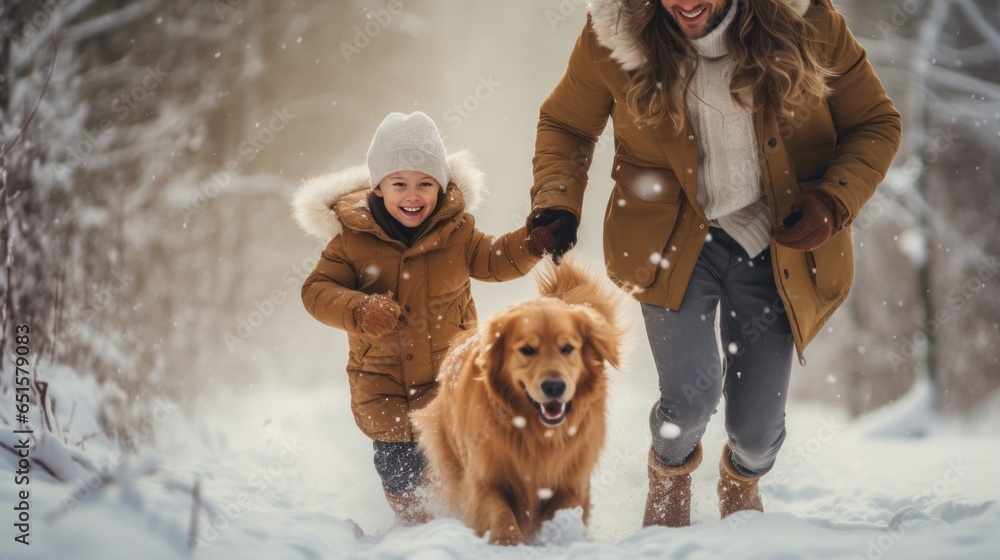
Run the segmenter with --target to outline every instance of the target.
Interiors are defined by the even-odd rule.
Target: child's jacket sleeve
[[[529,253],[526,246],[527,232],[525,226],[497,237],[485,233],[475,227],[468,249],[467,256],[470,277],[486,281],[507,281],[521,277],[528,273],[541,258]]]
[[[324,324],[351,332],[359,332],[354,320],[354,310],[366,295],[357,290],[357,273],[351,263],[346,257],[342,237],[338,235],[329,242],[315,268],[303,284],[301,294],[304,306],[311,315]]]

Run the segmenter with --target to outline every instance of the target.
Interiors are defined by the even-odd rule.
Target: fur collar
[[[342,218],[334,209],[338,200],[352,193],[371,188],[368,167],[362,165],[311,179],[304,182],[293,197],[292,206],[295,219],[304,232],[312,236],[327,241],[340,234],[343,230]],[[452,185],[460,190],[464,199],[466,210],[473,211],[477,208],[486,192],[485,183],[485,175],[468,151],[461,151],[448,156]]]
[[[640,49],[635,37],[629,36],[619,29],[625,28],[621,21],[630,15],[622,9],[621,0],[589,0],[588,7],[593,23],[593,27],[599,43],[611,51],[611,57],[619,63],[625,71],[631,71],[637,69],[645,62],[645,58]],[[781,0],[790,6],[800,15],[805,15],[810,5],[810,0]]]

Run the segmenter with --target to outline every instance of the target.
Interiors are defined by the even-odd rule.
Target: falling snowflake
[[[515,416],[513,419],[513,425],[518,428],[522,428],[526,427],[527,422],[525,418],[522,416]]]
[[[664,422],[661,426],[659,430],[659,434],[662,438],[667,439],[675,439],[680,436],[681,430],[679,426],[673,423],[668,422]]]

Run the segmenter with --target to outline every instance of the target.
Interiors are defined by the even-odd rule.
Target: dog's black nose
[[[564,381],[556,379],[549,379],[541,382],[541,388],[546,397],[552,399],[556,399],[560,397],[564,394],[566,388],[566,384]]]

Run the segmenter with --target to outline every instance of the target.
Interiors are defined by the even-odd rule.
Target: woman
[[[719,500],[722,517],[743,509],[763,510],[757,482],[772,466],[785,435],[784,413],[793,347],[804,365],[804,349],[847,296],[853,279],[851,224],[888,170],[901,138],[900,117],[842,16],[825,0],[592,0],[585,27],[572,52],[566,73],[541,108],[537,136],[529,229],[560,221],[552,257],[557,261],[575,242],[594,144],[610,116],[613,121],[616,151],[612,174],[615,184],[604,219],[604,253],[609,276],[640,302],[659,377],[660,395],[650,414],[649,492],[642,525],[690,525],[690,474],[702,461],[700,438],[723,393],[726,397],[727,440],[720,463]],[[714,323],[719,306],[723,355],[719,355]]]

